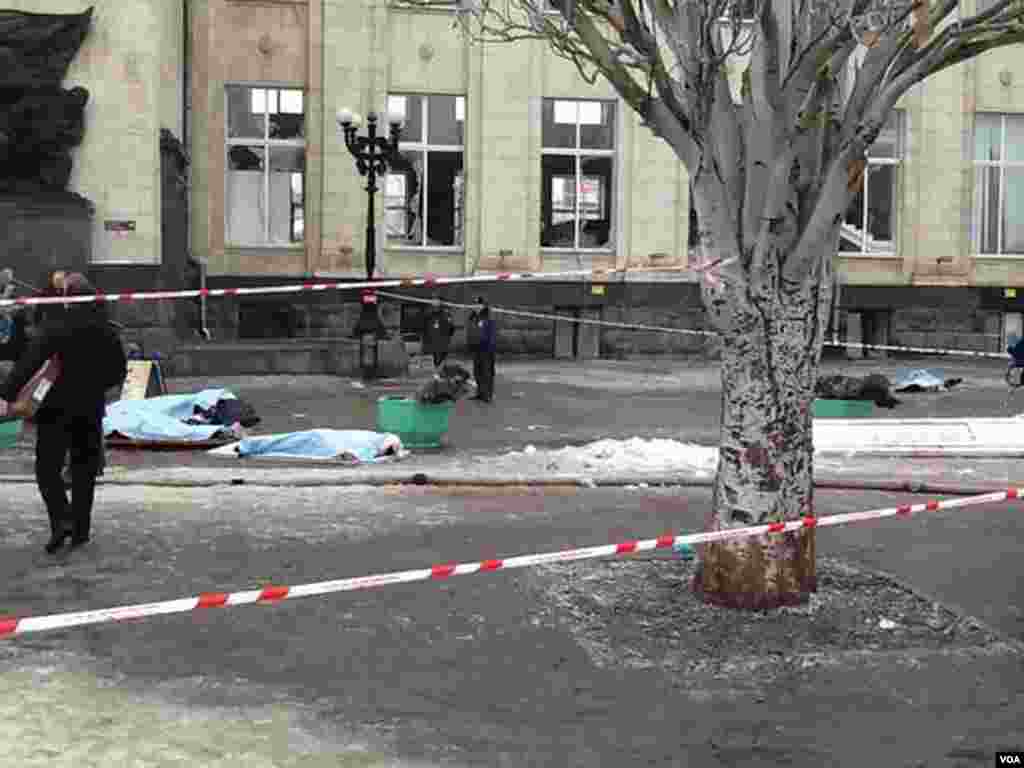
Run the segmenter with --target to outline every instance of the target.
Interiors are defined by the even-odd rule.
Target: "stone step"
[[[295,375],[320,374],[352,376],[361,374],[359,341],[349,338],[334,339],[245,342],[214,342],[179,346],[167,367],[166,375],[181,377],[290,374]],[[380,375],[389,377],[405,375],[409,368],[409,356],[401,339],[389,339],[378,342],[378,367]],[[368,355],[372,356],[372,350],[366,349]]]
[[[885,456],[927,457],[932,456],[1024,456],[1024,418],[1004,418],[894,419],[815,419],[813,429],[814,446],[817,453],[852,453]]]

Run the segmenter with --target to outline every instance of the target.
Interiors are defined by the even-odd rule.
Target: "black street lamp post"
[[[360,118],[347,109],[340,109],[336,117],[338,126],[343,136],[346,147],[355,159],[358,172],[367,178],[368,205],[365,244],[367,279],[373,281],[376,264],[376,238],[374,197],[377,190],[377,177],[386,173],[390,162],[397,153],[402,126],[402,118],[396,115],[388,117],[390,138],[377,135],[378,116],[372,112],[367,115],[367,136],[357,136]],[[361,313],[352,335],[360,339],[360,363],[365,378],[376,378],[379,361],[377,340],[388,338],[387,331],[381,320],[375,294],[363,294]],[[372,345],[372,362],[367,359],[366,348],[368,343]]]

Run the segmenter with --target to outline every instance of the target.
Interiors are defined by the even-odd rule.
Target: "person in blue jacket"
[[[469,326],[474,365],[474,377],[477,383],[477,393],[473,399],[489,403],[493,401],[496,358],[496,326],[490,315],[489,307],[483,297],[478,297],[476,301],[480,308],[472,313],[469,320]]]
[[[1009,344],[1007,348],[1007,352],[1011,357],[1012,363],[1012,367],[1019,367],[1024,368],[1024,339],[1012,334],[1008,339]]]

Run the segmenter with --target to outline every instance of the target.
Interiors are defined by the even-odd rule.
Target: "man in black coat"
[[[61,371],[34,417],[37,434],[36,457],[36,479],[50,518],[51,535],[45,551],[54,555],[69,537],[73,549],[89,541],[96,480],[102,448],[102,418],[105,391],[122,384],[127,372],[126,358],[118,334],[107,321],[105,307],[97,302],[67,304],[66,312],[48,317],[0,391],[0,416],[9,411],[9,404],[42,365],[54,355],[59,355]],[[95,290],[82,274],[74,273],[66,278],[63,290],[66,296],[95,295]],[[72,477],[72,497],[69,505],[61,472],[69,451]]]
[[[470,349],[473,355],[474,375],[477,385],[477,392],[473,399],[489,403],[493,401],[496,357],[496,325],[490,314],[489,306],[483,296],[476,299],[479,309],[470,314],[468,332]]]
[[[454,333],[454,327],[450,313],[441,303],[440,299],[435,299],[426,319],[423,339],[425,352],[432,354],[435,368],[440,369],[448,354],[451,339]]]

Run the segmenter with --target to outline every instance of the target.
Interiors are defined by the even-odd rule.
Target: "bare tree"
[[[720,456],[710,524],[714,529],[795,519],[814,514],[811,404],[832,297],[834,261],[842,217],[863,176],[867,152],[900,97],[923,79],[991,49],[1024,41],[1024,0],[978,0],[984,11],[963,17],[957,0],[574,0],[490,0],[461,0],[463,29],[476,40],[490,43],[542,37],[591,83],[603,77],[688,169],[699,223],[703,301],[722,342],[722,406]],[[746,608],[768,608],[805,601],[816,585],[813,529],[706,545],[694,589],[710,602]]]

